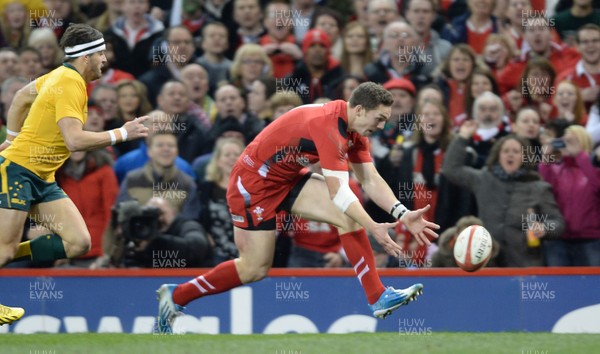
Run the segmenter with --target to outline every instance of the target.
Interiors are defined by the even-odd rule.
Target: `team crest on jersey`
[[[257,206],[253,211],[254,215],[255,213],[257,217],[257,221],[261,221],[263,220],[262,213],[264,212],[264,208],[262,208],[259,206]]]

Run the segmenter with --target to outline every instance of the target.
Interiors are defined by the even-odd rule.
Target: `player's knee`
[[[259,281],[265,278],[267,275],[270,268],[268,265],[253,265],[249,267],[242,273],[245,275],[245,279],[240,279],[245,283],[250,283]]]
[[[270,268],[271,267],[264,265],[262,265],[255,268],[253,274],[253,281],[259,281],[267,277],[268,272]]]
[[[339,223],[337,224],[339,233],[342,234],[360,229],[361,225],[357,223],[351,218],[348,216],[344,214],[340,219]]]
[[[91,247],[91,238],[89,233],[85,232],[78,238],[74,242],[70,242],[67,247],[68,247],[67,253],[69,258],[78,257],[86,254],[90,251]]]
[[[8,246],[6,247],[2,246],[1,248],[0,246],[0,267],[2,267],[12,261],[17,251],[17,248],[12,246]]]

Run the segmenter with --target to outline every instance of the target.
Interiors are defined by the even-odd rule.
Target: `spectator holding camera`
[[[539,166],[539,171],[544,180],[550,183],[559,208],[565,219],[565,231],[560,239],[551,241],[545,243],[545,259],[548,266],[600,266],[600,192],[600,169],[593,167],[590,157],[592,150],[591,138],[584,128],[576,125],[567,128],[563,138],[564,148],[560,149],[562,158],[557,164],[543,164]]]
[[[500,245],[500,252],[497,265],[507,267],[520,267],[542,265],[538,247],[530,247],[526,237],[529,230],[533,231],[535,238],[558,238],[564,230],[564,222],[549,184],[541,180],[537,173],[523,165],[524,155],[529,152],[527,140],[511,135],[499,139],[492,148],[485,168],[480,170],[464,165],[467,145],[477,130],[477,123],[469,120],[463,123],[458,135],[450,145],[446,153],[442,169],[442,173],[452,182],[471,190],[475,196],[480,217],[493,237]]]
[[[153,268],[171,268],[204,267],[211,265],[211,248],[204,228],[197,222],[178,215],[176,208],[166,199],[155,197],[149,200],[143,208],[133,208],[136,210],[130,218],[120,219],[125,223],[129,222],[129,225],[143,225],[140,229],[148,231],[141,233],[131,229],[124,235],[124,240],[127,244],[126,250],[123,261],[126,266]],[[128,224],[121,227],[128,228]]]

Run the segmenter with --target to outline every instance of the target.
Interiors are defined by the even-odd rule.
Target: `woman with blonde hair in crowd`
[[[272,63],[265,51],[263,47],[257,44],[244,44],[236,51],[235,56],[230,69],[230,82],[242,91],[243,96],[246,96],[249,91],[251,90],[253,82],[262,76],[269,77],[273,77],[273,68]]]
[[[198,196],[201,206],[200,221],[209,235],[209,239],[213,247],[215,264],[238,257],[238,251],[235,245],[232,221],[226,199],[226,194],[230,173],[236,161],[243,151],[245,147],[244,143],[240,140],[235,138],[221,138],[217,141],[215,149],[207,166],[204,181],[200,182],[198,186]]]
[[[562,140],[566,146],[560,150],[562,158],[557,164],[540,164],[539,171],[544,180],[550,183],[559,208],[565,220],[565,231],[560,239],[544,243],[546,264],[550,266],[600,266],[600,169],[593,166],[590,157],[593,147],[591,137],[583,127],[576,125],[571,125],[566,130]]]
[[[35,48],[39,51],[42,57],[42,70],[43,74],[47,73],[51,71],[62,64],[64,54],[58,43],[58,41],[53,31],[48,28],[39,28],[32,31],[28,40],[28,46]]]
[[[364,68],[367,64],[371,63],[374,59],[369,40],[370,36],[368,28],[356,21],[348,24],[345,28],[342,34],[342,39],[341,66],[346,73],[359,77],[365,77]]]

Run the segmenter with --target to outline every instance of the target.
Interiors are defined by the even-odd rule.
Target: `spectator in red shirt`
[[[510,63],[498,77],[498,81],[501,93],[503,94],[519,86],[518,78],[521,78],[527,64],[534,57],[543,57],[549,60],[555,72],[560,72],[574,66],[581,56],[575,49],[562,46],[552,41],[550,25],[549,20],[541,16],[527,18],[524,28],[524,42],[520,57],[517,61]]]
[[[119,188],[115,174],[112,168],[112,160],[109,154],[104,150],[73,152],[70,157],[57,173],[57,181],[59,185],[71,199],[81,213],[85,221],[91,237],[91,249],[85,256],[68,260],[72,265],[87,267],[98,257],[102,255],[102,237],[111,217],[111,209],[119,192]]]
[[[458,126],[458,119],[466,113],[465,108],[465,96],[468,83],[477,65],[476,55],[472,49],[467,44],[458,44],[453,47],[448,56],[437,71],[439,71],[437,83],[444,94],[444,102],[454,126]]]
[[[498,33],[497,18],[491,15],[494,9],[494,0],[467,0],[469,11],[465,14],[456,18],[449,24],[444,29],[441,36],[453,44],[464,43],[468,44],[477,54],[482,54],[486,39],[492,33]]]
[[[318,98],[325,97],[333,97],[334,91],[339,83],[343,78],[343,71],[340,66],[338,61],[331,57],[330,52],[331,43],[326,33],[320,30],[312,29],[306,35],[302,43],[302,48],[304,55],[304,60],[299,62],[294,71],[287,80],[296,86],[297,91],[301,96],[305,104],[311,103]]]
[[[508,5],[506,9],[506,13],[505,22],[502,28],[502,32],[510,37],[516,45],[516,47],[520,49],[523,43],[523,30],[524,32],[523,20],[527,14],[531,13],[532,8],[530,0],[508,0]]]
[[[496,81],[498,77],[510,62],[517,58],[518,51],[512,38],[505,34],[491,34],[486,41],[482,55],[483,60],[491,70],[495,81]]]
[[[593,24],[588,24],[581,27],[577,32],[576,40],[577,44],[577,48],[581,54],[581,60],[578,61],[575,66],[568,67],[563,71],[559,73],[557,80],[561,81],[564,79],[570,80],[581,89],[582,96],[588,111],[600,93],[600,26]]]
[[[542,57],[537,57],[529,61],[521,78],[521,86],[520,90],[521,98],[521,103],[518,108],[529,105],[536,107],[544,123],[550,120],[557,118],[558,112],[553,104],[553,97],[556,92],[556,88],[554,85],[556,73],[550,61]]]
[[[342,46],[342,41],[340,34],[344,26],[341,14],[337,11],[326,8],[319,8],[315,13],[311,22],[311,29],[314,28],[324,31],[328,36],[331,42],[331,54],[338,62],[341,58]]]
[[[267,7],[265,11],[265,18],[264,23],[267,33],[260,38],[259,43],[263,47],[273,64],[273,76],[277,78],[282,78],[288,75],[292,72],[297,61],[301,59],[303,55],[301,49],[296,43],[295,38],[291,32],[291,28],[292,21],[291,17],[283,15],[289,13],[290,7],[288,4],[279,2],[272,2]]]

